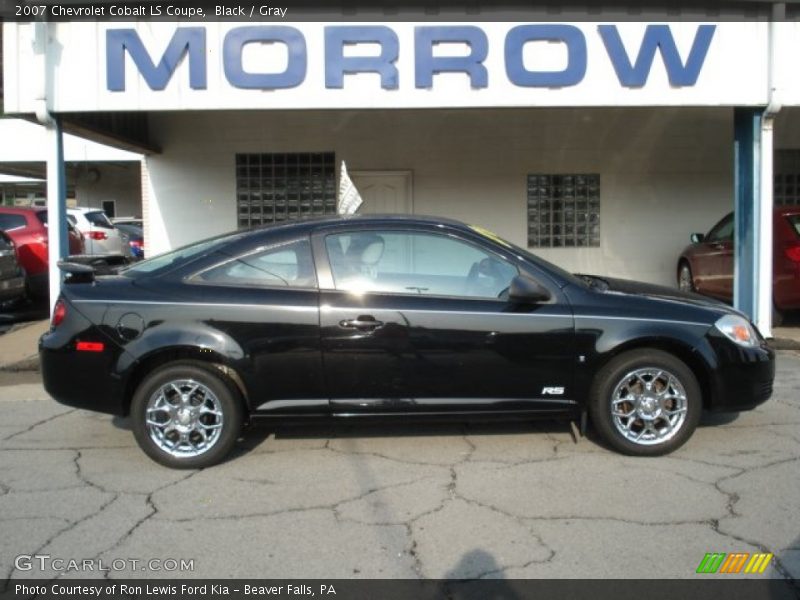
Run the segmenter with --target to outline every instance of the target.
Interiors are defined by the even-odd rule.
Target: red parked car
[[[0,229],[4,230],[12,239],[16,245],[18,262],[26,272],[26,284],[28,292],[31,296],[40,297],[46,296],[49,292],[48,283],[48,243],[47,212],[46,208],[0,206]],[[68,225],[69,237],[69,254],[82,254],[84,250],[84,244],[82,236],[72,225]]]
[[[730,212],[705,235],[697,233],[691,235],[692,243],[684,249],[678,262],[677,275],[679,289],[685,291],[693,291],[730,302],[733,296],[733,281],[734,255],[733,251],[734,215]],[[779,324],[786,311],[800,309],[800,206],[782,206],[775,209],[773,215],[773,325]]]

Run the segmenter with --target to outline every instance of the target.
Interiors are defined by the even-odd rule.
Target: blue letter
[[[371,72],[379,73],[381,78],[381,88],[386,89],[398,89],[398,72],[394,63],[399,57],[399,44],[396,34],[387,26],[343,26],[341,27],[325,27],[325,55],[326,71],[325,82],[326,88],[344,88],[344,73]],[[360,42],[380,44],[381,52],[379,56],[344,56],[344,45]]]
[[[148,86],[153,90],[163,90],[167,85],[179,63],[188,51],[189,59],[189,84],[192,89],[206,89],[206,44],[205,27],[178,27],[175,32],[158,65],[154,64],[135,29],[111,29],[106,31],[106,58],[107,90],[112,91],[125,91],[125,51],[127,50]]]
[[[223,45],[223,61],[226,78],[233,87],[248,89],[274,89],[295,87],[301,84],[306,77],[307,57],[305,39],[300,31],[295,28],[286,26],[248,26],[231,29],[225,37]],[[281,42],[288,47],[288,64],[285,71],[280,73],[250,73],[245,71],[242,64],[242,53],[245,45],[257,42],[264,43]]]
[[[656,50],[660,50],[671,86],[693,86],[697,80],[715,31],[716,25],[699,25],[685,65],[683,64],[670,29],[668,25],[648,25],[635,64],[632,64],[625,49],[616,26],[610,25],[599,25],[598,29],[621,84],[628,87],[641,87],[645,85],[655,56]]]
[[[457,26],[453,27],[431,26],[431,27],[415,27],[415,84],[417,88],[431,88],[433,84],[433,74],[444,72],[463,72],[468,73],[472,88],[484,88],[488,86],[488,74],[483,62],[488,54],[488,41],[484,32],[479,28],[472,26]],[[433,45],[442,42],[456,42],[465,43],[470,48],[470,52],[467,56],[445,57],[433,57]]]
[[[576,26],[555,24],[553,25],[524,25],[515,27],[508,32],[505,43],[505,54],[506,72],[510,81],[517,86],[538,87],[559,87],[575,85],[584,79],[587,63],[587,49],[585,37]],[[528,42],[541,40],[562,42],[566,44],[568,55],[567,65],[563,71],[548,71],[540,72],[527,70],[524,65],[523,56],[524,45]]]

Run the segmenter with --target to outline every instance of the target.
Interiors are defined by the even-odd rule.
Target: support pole
[[[62,279],[57,262],[69,255],[68,246],[66,210],[66,185],[63,146],[63,135],[60,121],[58,117],[53,117],[46,126],[48,137],[47,180],[48,247],[49,275],[49,302],[51,315],[56,301],[60,293]]]
[[[734,185],[735,189],[734,278],[734,306],[746,314],[752,321],[758,316],[760,296],[758,292],[763,284],[771,288],[771,268],[769,275],[766,279],[761,271],[762,228],[761,195],[761,109],[736,107],[734,111]]]
[[[773,233],[774,225],[773,210],[774,206],[773,189],[773,134],[774,118],[765,112],[761,122],[760,162],[761,169],[760,178],[760,195],[758,205],[759,214],[757,235],[758,241],[758,264],[757,268],[758,278],[755,289],[756,299],[754,322],[763,336],[768,338],[772,338],[773,284]]]

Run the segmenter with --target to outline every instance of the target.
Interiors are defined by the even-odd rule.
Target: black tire
[[[693,281],[693,276],[690,265],[686,261],[681,261],[678,271],[677,281],[678,287],[681,291],[690,292],[696,292]]]
[[[779,310],[773,302],[772,315],[772,327],[780,327],[783,323],[785,319],[785,315],[783,311]]]
[[[169,468],[192,469],[209,467],[221,461],[230,453],[242,429],[243,417],[243,407],[240,395],[234,384],[218,370],[214,367],[198,361],[178,361],[163,366],[146,376],[137,388],[132,399],[130,414],[134,436],[141,449],[153,460]],[[196,394],[192,397],[213,402],[212,397],[216,400],[222,423],[212,445],[207,449],[195,455],[176,455],[165,450],[152,437],[151,433],[156,430],[149,428],[146,419],[148,404],[155,400],[161,388],[170,382],[189,381],[199,384],[204,394]],[[204,406],[198,403],[194,408]],[[178,435],[174,431],[169,435]],[[212,394],[207,396],[205,390]]]
[[[624,454],[639,456],[655,456],[667,454],[677,449],[687,441],[696,428],[702,414],[702,393],[697,379],[689,367],[675,356],[660,350],[647,348],[628,351],[614,358],[597,373],[590,395],[589,408],[592,423],[603,439],[616,450]],[[662,416],[654,420],[641,419],[635,412],[636,418],[621,418],[617,421],[612,414],[612,404],[617,386],[621,386],[621,394],[628,394],[632,386],[626,386],[626,382],[636,381],[627,375],[646,369],[662,371],[675,379],[669,380],[666,375],[657,378],[652,376],[651,384],[660,389],[666,387],[665,382],[672,384],[676,382],[684,389],[685,405],[682,420],[678,418],[670,429],[670,436],[660,441],[656,438],[635,442],[620,431],[627,424],[628,434],[633,437],[648,424],[653,425],[654,431],[645,433],[652,437],[660,424],[663,432],[672,420]],[[619,405],[622,412],[633,409],[634,403],[623,399]],[[665,400],[671,409],[677,409],[679,400]]]

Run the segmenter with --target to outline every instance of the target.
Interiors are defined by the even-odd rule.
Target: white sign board
[[[755,106],[767,102],[768,24],[760,22],[690,23],[354,23],[241,23],[91,22],[51,23],[46,66],[40,48],[32,43],[35,24],[6,22],[4,26],[5,102],[7,112],[32,112],[43,88],[49,90],[53,111],[126,111],[149,110],[376,108],[582,106]],[[797,55],[800,38],[796,24],[778,23],[784,39],[781,61]]]

